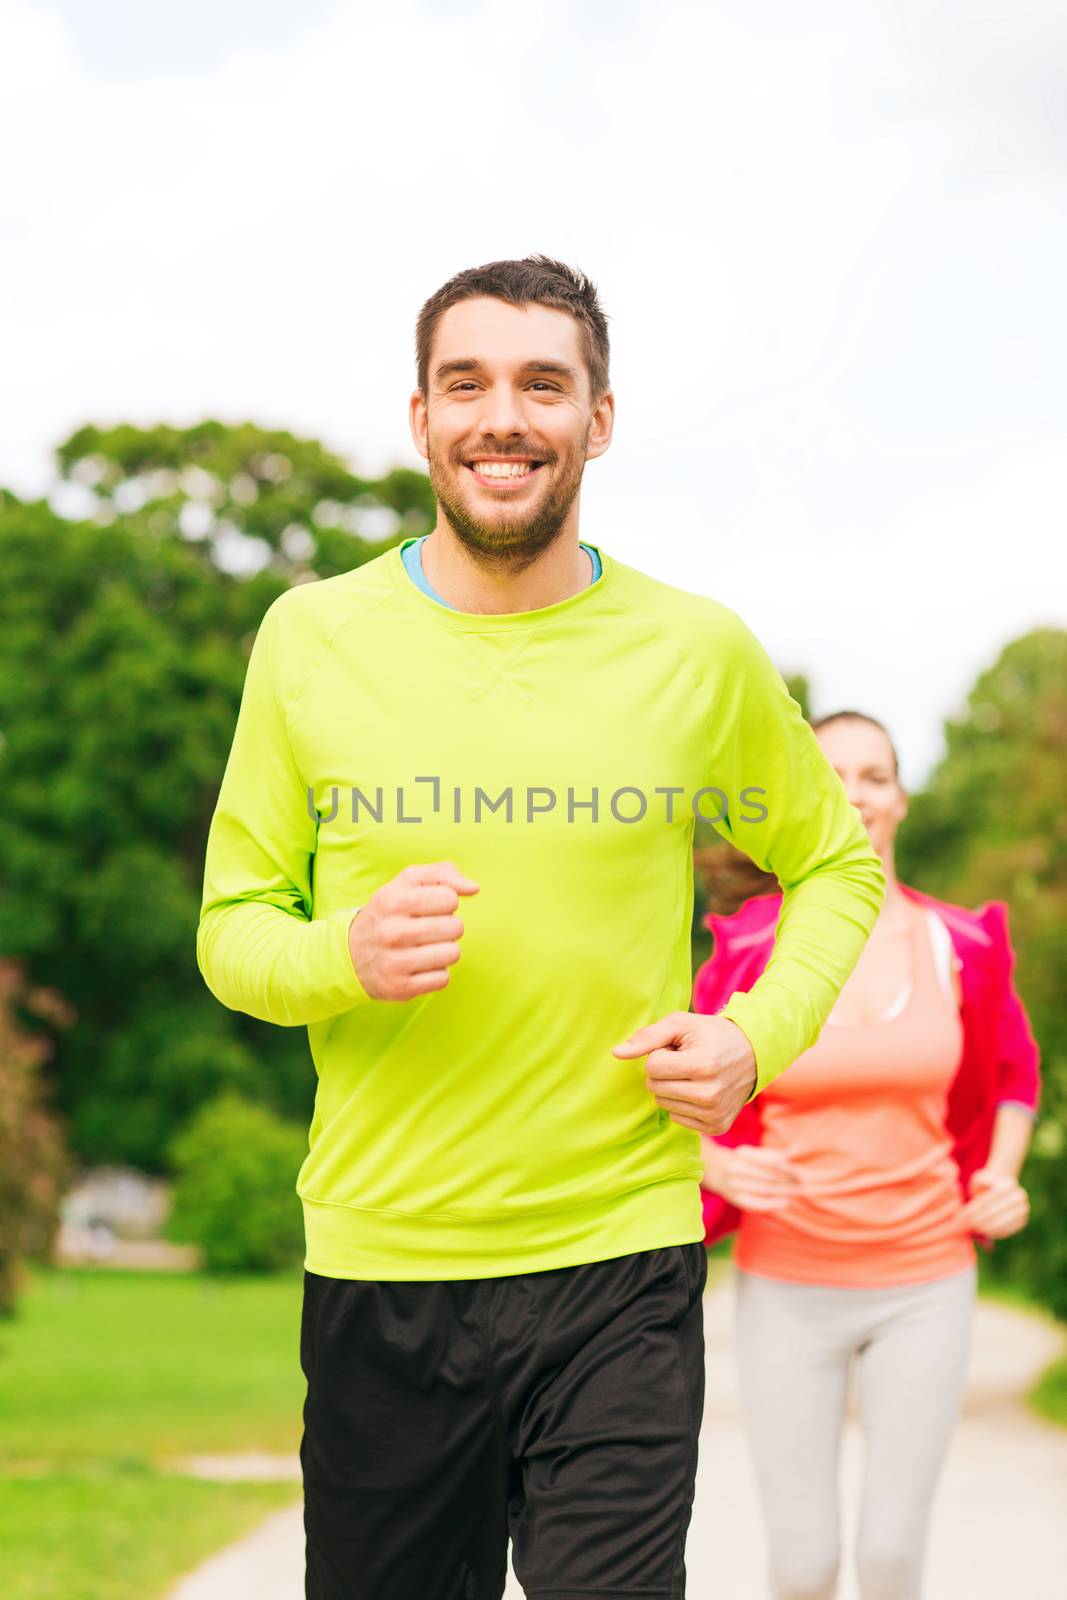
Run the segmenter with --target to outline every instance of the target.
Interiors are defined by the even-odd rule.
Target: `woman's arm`
[[[992,902],[987,909],[987,926],[998,952],[1000,969],[997,1015],[998,1053],[997,1100],[990,1146],[985,1164],[972,1175],[969,1187],[970,1197],[961,1214],[962,1223],[973,1232],[991,1239],[1006,1237],[1021,1230],[1029,1219],[1029,1200],[1019,1178],[1031,1140],[1040,1090],[1039,1050],[1023,1004],[1014,983],[1015,958],[1008,927],[1008,908],[1004,902]]]
[[[989,1155],[982,1172],[994,1172],[1017,1180],[1023,1166],[1033,1134],[1034,1116],[1029,1109],[1010,1103],[1001,1103],[996,1112]]]

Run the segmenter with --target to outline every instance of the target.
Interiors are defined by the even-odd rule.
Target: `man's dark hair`
[[[899,764],[896,750],[888,731],[880,721],[866,713],[852,709],[843,709],[820,717],[812,721],[811,726],[814,732],[829,724],[841,720],[851,720],[865,722],[879,729],[886,737],[892,754],[894,767],[894,777],[899,779]]]
[[[424,396],[428,392],[429,358],[435,329],[442,315],[453,305],[467,299],[486,296],[518,306],[534,303],[570,313],[580,323],[584,358],[588,367],[593,403],[598,402],[609,386],[609,341],[606,316],[600,305],[595,286],[583,273],[544,255],[534,255],[518,260],[502,260],[460,272],[435,292],[420,309],[416,325],[417,383]]]

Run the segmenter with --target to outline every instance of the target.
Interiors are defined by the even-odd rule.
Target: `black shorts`
[[[430,1282],[341,1280],[305,1273],[300,1360],[308,1383],[302,1447],[307,1545],[306,1600],[500,1600],[505,1586],[509,1535],[515,1574],[530,1600],[684,1599],[684,1549],[692,1509],[704,1391],[703,1292],[708,1271],[705,1245],[697,1241],[571,1267],[503,1277]]]

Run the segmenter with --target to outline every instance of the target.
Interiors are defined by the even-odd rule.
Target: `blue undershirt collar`
[[[458,609],[442,598],[431,586],[425,574],[422,561],[421,548],[428,535],[423,535],[402,548],[402,557],[405,568],[414,582],[425,594],[438,603],[450,609]],[[593,567],[593,584],[601,577],[602,563],[597,549],[582,543],[581,548],[587,551],[591,559]]]

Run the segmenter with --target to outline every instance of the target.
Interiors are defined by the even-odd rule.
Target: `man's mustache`
[[[532,460],[540,464],[550,464],[556,460],[556,455],[552,453],[522,449],[504,449],[497,445],[483,444],[476,447],[469,447],[452,453],[449,458],[454,464],[465,465],[473,459],[482,455],[491,456],[501,459],[511,459]]]

